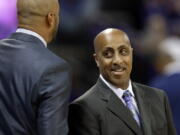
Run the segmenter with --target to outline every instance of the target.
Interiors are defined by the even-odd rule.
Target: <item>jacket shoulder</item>
[[[82,95],[72,102],[72,104],[75,103],[81,103],[79,104],[83,103],[82,104],[85,102],[88,102],[86,103],[91,102],[93,102],[97,97],[98,99],[97,94],[97,89],[96,85],[94,85]]]
[[[99,95],[98,90],[98,89],[96,85],[93,86],[86,92],[78,98],[71,103],[70,106],[80,106],[85,109],[88,110],[94,114],[98,114],[96,113],[101,112],[100,108],[101,110],[105,104],[104,104],[103,99],[102,101]]]
[[[141,91],[150,98],[153,97],[151,98],[158,97],[156,98],[161,98],[167,95],[166,94],[164,91],[164,90],[152,87],[151,87],[147,85],[141,84],[136,82],[132,82],[134,83],[132,84],[134,89],[138,89],[136,90]]]

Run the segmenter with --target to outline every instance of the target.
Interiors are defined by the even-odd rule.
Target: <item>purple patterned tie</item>
[[[126,104],[126,105],[130,111],[131,111],[134,118],[140,127],[140,121],[138,112],[134,105],[132,101],[132,97],[133,99],[131,92],[130,94],[129,90],[126,90],[123,94],[123,96],[122,97]]]

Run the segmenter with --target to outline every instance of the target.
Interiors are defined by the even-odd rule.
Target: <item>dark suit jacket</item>
[[[8,39],[0,40],[0,135],[65,135],[67,132],[67,108],[69,93],[70,84],[69,75],[69,67],[66,62],[62,59],[58,57],[48,50],[39,39],[33,36],[27,34],[19,33],[13,33]]]
[[[132,83],[133,88],[140,113],[142,126],[141,128],[137,125],[130,112],[125,106],[119,98],[99,79],[95,85],[87,92],[72,103],[69,108],[69,121],[68,119],[69,125],[70,135],[144,135],[176,135],[172,120],[169,104],[166,96],[164,92],[153,88],[147,87],[147,86],[135,83]]]

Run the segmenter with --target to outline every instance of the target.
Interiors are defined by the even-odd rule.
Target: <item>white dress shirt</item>
[[[118,88],[115,86],[106,81],[102,75],[100,73],[100,77],[103,82],[114,92],[123,103],[126,107],[126,104],[122,97],[124,92],[127,91],[120,88]],[[128,91],[129,89],[129,91],[132,95],[133,98],[132,99],[133,104],[135,107],[137,112],[139,113],[139,111],[136,100],[135,101],[135,97],[132,87],[131,80],[129,81],[129,85],[127,89]]]
[[[45,46],[46,47],[47,47],[47,43],[42,36],[41,36],[37,33],[30,30],[28,30],[23,28],[19,28],[15,31],[18,32],[28,34],[36,37],[42,41]]]

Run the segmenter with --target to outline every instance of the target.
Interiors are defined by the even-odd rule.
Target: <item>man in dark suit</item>
[[[177,135],[173,124],[170,108],[167,97],[163,91],[140,84],[130,81],[130,75],[132,67],[132,61],[133,49],[131,48],[130,41],[126,33],[120,30],[116,29],[106,29],[97,35],[94,41],[95,52],[94,56],[98,67],[100,71],[100,76],[96,84],[89,90],[83,95],[77,99],[70,105],[69,110],[69,134],[72,135]]]
[[[0,41],[0,113],[0,135],[66,135],[68,131],[67,122],[67,107],[69,95],[70,83],[70,73],[68,64],[62,59],[58,57],[47,49],[46,45],[55,37],[59,22],[59,5],[58,0],[17,0],[18,20],[18,30],[8,38]]]

